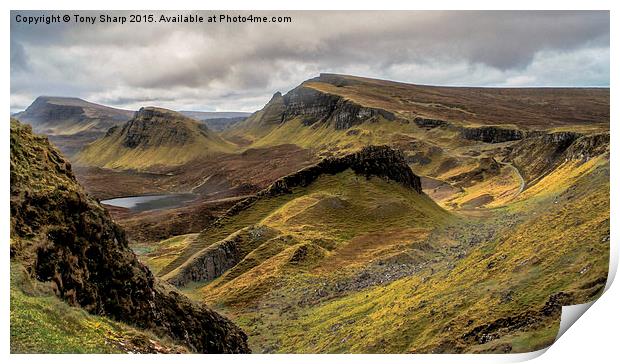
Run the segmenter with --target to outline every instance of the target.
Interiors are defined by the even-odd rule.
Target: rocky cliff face
[[[180,114],[172,111],[158,108],[149,107],[140,109],[131,120],[124,124],[120,130],[122,137],[122,145],[128,148],[134,148],[141,147],[145,148],[165,145],[174,146],[180,146],[190,143],[195,139],[189,124],[195,124],[200,127],[195,121]],[[202,130],[207,134],[208,130],[205,126]]]
[[[447,121],[435,119],[418,117],[414,117],[414,123],[418,126],[422,128],[424,128],[428,130],[443,126],[446,126],[450,124]]]
[[[589,135],[584,135],[574,132],[563,132],[530,132],[527,137],[514,145],[509,153],[508,158],[522,173],[526,181],[530,182],[546,174],[567,160],[586,160],[590,158],[605,153],[609,150],[609,133],[604,133]]]
[[[385,110],[375,108],[365,107],[339,96],[318,91],[302,85],[288,93],[283,98],[285,109],[281,119],[287,121],[296,117],[300,117],[305,125],[311,125],[317,122],[323,122],[332,125],[338,130],[347,129],[351,127],[380,116],[388,120],[395,120],[394,114]]]
[[[274,182],[267,188],[233,206],[221,219],[225,219],[247,209],[260,199],[291,193],[293,188],[307,186],[324,174],[336,174],[351,169],[357,174],[367,177],[376,176],[396,182],[419,193],[422,193],[420,178],[411,171],[402,153],[385,146],[368,146],[358,152],[338,158],[327,158],[316,164],[281,178]],[[183,286],[192,281],[201,281],[214,279],[239,262],[244,257],[240,252],[239,245],[242,239],[240,235],[236,234],[228,238],[211,245],[191,258],[174,272],[166,277],[169,283],[178,286]],[[266,234],[258,234],[262,236]]]
[[[22,263],[33,277],[43,282],[49,282],[58,297],[93,314],[102,315],[168,336],[197,352],[212,353],[233,353],[249,351],[244,333],[229,320],[206,307],[192,303],[185,297],[156,280],[148,269],[140,263],[128,245],[124,232],[113,222],[105,209],[86,194],[76,181],[70,165],[46,139],[32,134],[30,128],[11,120],[11,259]]]
[[[610,134],[608,133],[601,133],[599,134],[588,135],[579,138],[567,148],[565,155],[566,159],[577,160],[584,160],[609,152]]]
[[[467,127],[461,128],[461,134],[463,138],[470,140],[481,141],[487,143],[502,143],[502,142],[519,140],[524,138],[526,134],[525,132],[515,129],[510,129],[493,126],[484,126],[482,127]]]
[[[396,120],[395,114],[382,109],[363,106],[337,95],[330,94],[313,89],[302,84],[283,96],[280,92],[276,93],[264,108],[250,119],[257,119],[261,125],[278,125],[296,118],[300,119],[304,125],[308,126],[318,123],[324,123],[332,126],[338,130],[348,129],[364,122],[374,120],[380,117],[389,120]]]

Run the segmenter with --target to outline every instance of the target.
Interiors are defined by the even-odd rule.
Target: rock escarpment
[[[92,314],[103,315],[171,338],[198,352],[209,353],[238,353],[249,352],[246,335],[232,322],[205,306],[192,303],[184,296],[156,280],[150,271],[138,260],[128,245],[124,232],[114,223],[105,209],[96,201],[87,196],[75,179],[70,165],[46,139],[32,134],[30,128],[11,120],[11,259],[24,265],[32,276],[42,282],[49,282],[57,296],[72,305],[81,307]]]
[[[214,226],[218,225],[219,221],[235,215],[249,208],[260,199],[278,196],[291,193],[293,188],[308,186],[322,175],[327,174],[336,174],[351,169],[357,174],[367,177],[375,176],[396,182],[419,193],[422,193],[420,178],[411,171],[402,153],[385,146],[368,146],[356,153],[337,158],[327,158],[316,164],[279,179],[257,194],[242,201],[233,206],[220,220],[215,222]],[[238,263],[243,258],[238,244],[242,239],[233,234],[229,237],[207,247],[190,258],[178,268],[165,276],[169,283],[179,286],[183,286],[192,281],[201,281],[214,279],[223,273],[227,269]]]
[[[463,138],[470,140],[481,141],[487,143],[500,143],[508,141],[513,141],[523,139],[527,134],[521,130],[504,128],[495,126],[483,126],[481,127],[465,127],[461,128],[461,134]]]
[[[391,112],[382,109],[364,106],[340,96],[320,91],[303,84],[283,95],[278,91],[261,111],[249,118],[265,126],[272,126],[282,124],[294,119],[299,119],[306,126],[325,124],[333,126],[336,130],[344,130],[368,121],[376,120],[382,118],[389,120],[395,120],[396,116]]]
[[[133,118],[123,125],[120,129],[120,134],[122,137],[122,145],[128,148],[136,148],[140,147],[145,148],[165,145],[174,146],[181,146],[190,143],[194,140],[193,130],[190,126],[195,123],[200,127],[194,120],[172,111],[158,108],[148,107],[150,108],[142,108],[135,114]],[[203,131],[205,135],[208,131],[205,126]]]
[[[283,122],[299,117],[305,125],[311,125],[317,122],[327,123],[334,126],[338,130],[347,129],[353,126],[378,117],[382,117],[388,120],[395,120],[395,115],[388,111],[381,109],[363,106],[337,95],[322,92],[302,85],[283,96],[283,101],[285,108],[281,118]]]
[[[586,160],[609,151],[609,133],[602,133],[585,135],[574,132],[561,131],[559,132],[529,132],[528,137],[513,145],[507,158],[522,172],[524,179],[528,182],[538,179],[557,167],[562,163],[568,160]]]

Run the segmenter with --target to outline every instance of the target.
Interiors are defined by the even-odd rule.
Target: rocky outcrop
[[[465,139],[477,141],[481,141],[487,143],[500,143],[508,141],[513,141],[523,139],[526,135],[526,133],[520,130],[493,126],[483,126],[479,127],[465,127],[461,128],[461,136]]]
[[[572,160],[587,160],[593,157],[600,155],[609,151],[610,135],[609,133],[601,133],[599,134],[587,135],[579,138],[567,148],[565,155],[566,158]]]
[[[292,188],[307,186],[323,174],[334,174],[342,172],[350,168],[356,173],[368,177],[373,176],[382,177],[399,183],[420,193],[422,192],[420,178],[413,173],[407,164],[402,153],[387,146],[368,146],[356,153],[350,154],[343,157],[327,158],[316,164],[284,177],[276,181],[265,190],[259,192],[259,196],[267,195],[273,196],[285,193],[290,193]]]
[[[327,158],[314,165],[279,179],[265,189],[250,197],[236,204],[214,223],[212,227],[216,227],[223,221],[249,208],[260,199],[278,196],[291,193],[293,188],[308,186],[322,175],[329,174],[333,175],[351,169],[357,174],[367,177],[375,176],[396,182],[419,193],[422,193],[420,178],[412,172],[401,152],[392,149],[387,146],[368,146],[356,153],[336,158]],[[183,286],[192,281],[197,281],[214,279],[242,260],[245,254],[239,254],[240,248],[239,243],[244,240],[241,235],[236,233],[218,242],[214,242],[204,249],[195,254],[179,267],[165,277],[169,283],[178,286]]]
[[[176,274],[169,278],[168,282],[176,286],[183,286],[192,281],[206,281],[214,279],[220,276],[233,267],[243,259],[249,251],[266,241],[272,238],[276,235],[273,230],[263,226],[252,226],[240,230],[202,250],[200,253],[192,257],[188,264],[184,264],[181,270],[182,274]]]
[[[129,148],[135,148],[140,147],[144,148],[153,147],[164,145],[177,146],[181,146],[192,142],[194,137],[192,131],[185,123],[194,123],[193,120],[173,111],[157,108],[148,107],[150,108],[142,108],[135,114],[133,118],[123,125],[120,131],[122,138],[122,146]],[[111,133],[107,132],[106,136]]]
[[[149,270],[139,261],[128,245],[125,233],[112,220],[107,212],[98,202],[87,196],[74,177],[70,165],[46,139],[32,134],[31,129],[12,120],[11,128],[11,259],[23,264],[32,276],[40,281],[49,283],[58,297],[93,314],[102,315],[169,337],[197,352],[210,353],[227,353],[249,352],[246,335],[229,320],[204,306],[194,304],[182,295],[156,280]]]
[[[144,170],[181,165],[185,163],[216,154],[229,152],[234,148],[233,144],[223,139],[216,133],[210,130],[205,124],[174,111],[155,107],[145,107],[137,111],[131,119],[122,125],[110,128],[103,137],[86,146],[71,160],[77,165],[102,167],[107,168]]]
[[[348,129],[367,121],[375,120],[380,117],[389,120],[396,120],[395,114],[382,109],[363,106],[340,96],[322,92],[306,86],[302,85],[283,95],[279,92],[275,94],[270,101],[254,118],[258,118],[262,125],[274,125],[286,122],[296,118],[300,119],[304,125],[308,126],[318,123],[325,123],[333,126],[338,130]]]
[[[435,119],[419,117],[415,117],[413,121],[419,127],[424,128],[428,130],[440,127],[450,125],[447,121]]]
[[[521,172],[524,178],[528,183],[542,177],[557,167],[562,163],[568,160],[586,160],[590,158],[604,153],[609,150],[609,133],[605,133],[585,135],[579,133],[566,131],[556,132],[542,132],[537,131],[528,133],[528,137],[518,142],[510,148],[510,152],[507,157]]]

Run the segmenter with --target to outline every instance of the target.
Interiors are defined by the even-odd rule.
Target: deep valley
[[[130,112],[71,98],[38,97],[28,109],[11,117],[11,351],[18,352],[433,353],[499,353],[528,352],[547,347],[556,339],[562,306],[593,301],[603,292],[607,279],[610,231],[609,88],[482,88],[425,86],[336,74],[322,74],[283,94],[278,91],[262,109],[252,113],[205,113],[146,107]],[[63,333],[62,322],[70,322],[73,329]]]

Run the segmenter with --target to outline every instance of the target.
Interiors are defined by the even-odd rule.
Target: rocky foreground
[[[249,353],[246,335],[232,322],[205,306],[196,304],[156,279],[146,266],[140,263],[128,245],[124,231],[114,223],[105,209],[85,193],[74,177],[71,166],[57,150],[50,145],[47,139],[33,134],[31,128],[11,120],[11,259],[24,265],[30,275],[40,281],[49,283],[58,297],[93,314],[101,315],[167,336],[197,352],[206,353]]]

